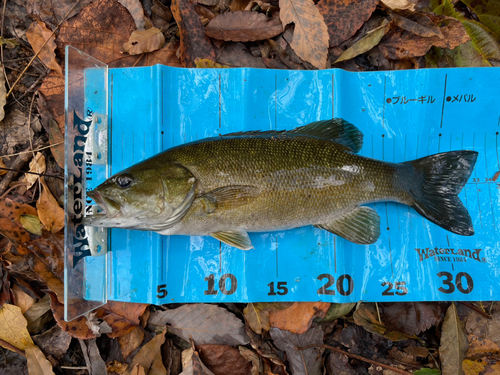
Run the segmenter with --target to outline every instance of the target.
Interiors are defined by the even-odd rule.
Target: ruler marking
[[[386,135],[382,134],[382,160],[385,161],[385,136]]]
[[[275,129],[277,129],[277,90],[278,86],[277,81],[277,73],[275,76]]]
[[[387,230],[390,230],[389,221],[388,216],[389,218],[388,213],[387,202],[384,202],[385,206],[386,216]]]
[[[473,134],[473,144],[472,146],[474,152],[475,150],[475,131]],[[474,168],[474,176],[477,177],[477,168]]]
[[[493,224],[495,230],[496,232],[496,225],[494,211],[492,201],[491,193],[490,184],[488,184],[488,188],[490,200],[490,206],[492,214]]]
[[[331,77],[332,83],[332,119],[336,118],[335,117],[334,112],[334,75],[332,72],[332,79]]]
[[[446,236],[448,248],[450,248],[449,236],[447,234]],[[454,270],[453,261],[452,263],[452,270]]]
[[[480,220],[481,225],[481,229],[483,228],[482,215],[482,213],[480,205],[479,193],[477,187],[477,183],[476,185],[476,190],[478,202],[478,208]]]
[[[338,237],[334,236],[334,271],[336,275],[337,271],[337,259],[336,242],[336,238]]]
[[[383,108],[383,121],[382,126],[383,124],[383,129],[385,129],[385,118],[386,100],[386,80],[387,76],[384,76],[384,91]]]
[[[445,74],[444,92],[443,97],[442,104],[442,108],[441,119],[440,128],[442,128],[443,124],[444,112],[446,96],[447,80],[447,74]]]
[[[221,75],[219,72],[218,76],[219,82],[219,104],[218,102],[219,110],[219,129],[221,129],[221,96]]]
[[[441,138],[441,134],[440,132],[438,139],[438,154],[440,151]]]
[[[276,244],[276,278],[278,278],[278,237],[276,234],[275,238]]]
[[[485,135],[484,142],[485,140],[484,149],[485,160],[486,174],[488,178],[490,176],[488,170],[488,164],[487,159],[488,161],[487,154],[487,136],[485,132]]]
[[[222,274],[222,243],[223,242],[219,241],[219,273]]]
[[[391,270],[392,276],[394,279],[393,265],[392,254],[392,250],[391,245],[390,236],[388,236],[388,242],[390,253],[390,258]]]

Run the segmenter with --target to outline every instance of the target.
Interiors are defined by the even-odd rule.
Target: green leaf
[[[334,63],[336,63],[347,60],[351,59],[370,50],[377,45],[386,33],[388,29],[387,25],[389,22],[385,18],[383,24],[377,28],[371,31],[364,37],[358,41],[346,50],[342,54]]]
[[[330,307],[326,314],[324,318],[316,320],[316,323],[321,323],[325,322],[332,321],[340,317],[342,317],[349,313],[354,307],[356,304],[355,302],[353,303],[331,303]]]
[[[481,22],[492,31],[496,34],[496,36],[500,37],[500,2],[497,0],[462,0],[463,4],[464,3],[476,13]]]
[[[41,223],[38,217],[39,216],[25,214],[19,216],[19,221],[23,227],[25,229],[29,232],[33,234],[41,236],[42,234],[42,230]]]
[[[437,369],[423,368],[419,370],[418,370],[413,373],[415,375],[440,375],[441,373],[441,371]]]

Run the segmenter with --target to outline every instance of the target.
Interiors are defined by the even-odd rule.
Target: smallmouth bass
[[[356,155],[362,147],[363,134],[353,125],[340,118],[316,122],[288,131],[239,132],[189,143],[172,148],[117,173],[88,194],[102,209],[105,213],[85,217],[84,223],[91,226],[121,228],[154,231],[164,235],[209,235],[229,245],[245,250],[253,248],[247,232],[259,232],[283,230],[309,225],[324,229],[357,244],[372,244],[380,237],[380,218],[376,211],[362,204],[384,201],[395,201],[412,207],[424,217],[451,232],[466,236],[474,235],[470,216],[458,196],[472,172],[479,153],[465,150],[441,153],[402,163],[389,163]]]

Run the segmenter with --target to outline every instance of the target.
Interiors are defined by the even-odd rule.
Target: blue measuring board
[[[230,247],[210,237],[162,236],[152,232],[111,229],[108,240],[108,300],[160,304],[186,302],[325,301],[329,302],[386,301],[495,300],[500,292],[500,180],[496,182],[500,169],[498,142],[500,127],[500,68],[447,69],[352,73],[340,70],[302,71],[243,69],[183,69],[157,65],[152,67],[109,69],[108,82],[109,97],[108,162],[109,176],[168,148],[199,139],[237,131],[254,130],[291,129],[317,120],[341,117],[358,127],[365,134],[361,155],[391,162],[402,162],[445,151],[465,149],[479,151],[479,156],[473,174],[459,196],[471,215],[476,234],[469,238],[450,233],[425,219],[407,206],[390,202],[371,204],[381,217],[381,237],[375,244],[366,246],[353,244],[326,231],[309,226],[287,231],[249,234],[255,249],[244,251]],[[93,299],[93,280],[102,280],[89,265],[85,270],[86,298]],[[87,184],[88,191],[101,183],[103,179],[95,178]],[[95,112],[103,111],[104,103],[93,103]]]

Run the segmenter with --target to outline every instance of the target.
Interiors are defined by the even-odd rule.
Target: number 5
[[[168,294],[167,290],[166,289],[167,284],[162,284],[157,286],[157,298],[165,298]]]

